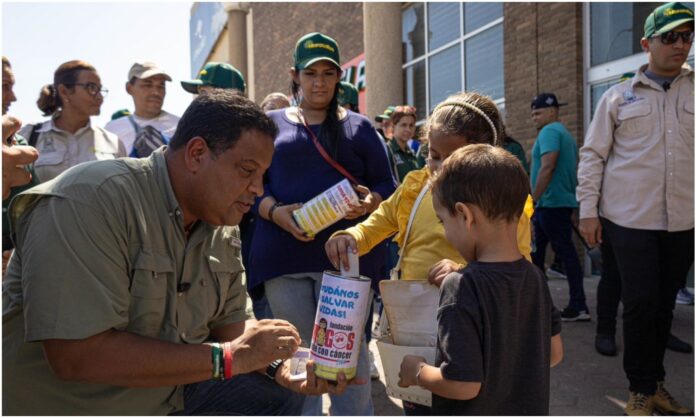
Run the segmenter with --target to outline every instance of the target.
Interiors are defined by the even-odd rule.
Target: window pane
[[[425,54],[425,39],[424,41],[425,30],[424,9],[423,4],[416,4],[402,11],[402,58],[403,62],[407,62]]]
[[[429,50],[433,50],[450,42],[459,37],[460,33],[459,29],[460,25],[459,21],[460,7],[460,3],[428,3],[428,19],[429,41]]]
[[[504,67],[502,49],[503,51],[503,28],[501,24],[496,26],[479,34],[474,37],[467,40],[465,44],[466,82],[466,91],[476,91],[491,96],[494,100],[503,97],[504,93]]]
[[[596,84],[591,86],[591,118],[593,118],[596,109],[599,101],[601,97],[609,88],[618,83],[621,79],[617,78],[616,79],[601,83]]]
[[[464,33],[469,33],[503,16],[503,3],[464,3]]]
[[[657,7],[663,3],[594,3],[590,4],[591,24],[591,65],[598,65],[635,54],[641,52],[640,41],[643,35],[643,28],[646,17]]]
[[[404,69],[404,92],[406,92],[406,104],[415,106],[417,110],[417,120],[426,119],[426,96],[425,61],[421,61]]]
[[[461,90],[461,68],[460,45],[458,44],[435,55],[430,58],[429,75],[430,97],[430,102],[429,107],[431,110],[448,96]]]

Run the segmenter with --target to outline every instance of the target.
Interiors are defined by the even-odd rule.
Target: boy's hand
[[[451,260],[447,259],[443,259],[435,264],[431,267],[428,273],[428,282],[440,288],[442,282],[449,273],[457,271],[461,269],[462,265]]]
[[[420,370],[426,363],[426,360],[423,356],[407,355],[403,357],[400,368],[398,386],[405,388],[411,386],[418,385],[417,375]]]
[[[342,260],[343,266],[347,271],[350,267],[348,256],[348,251],[350,251],[354,254],[357,254],[357,244],[355,239],[349,234],[340,234],[328,240],[325,245],[325,250],[328,257],[335,269],[340,270],[339,264]]]

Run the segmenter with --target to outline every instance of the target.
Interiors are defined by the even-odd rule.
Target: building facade
[[[553,92],[568,105],[561,109],[561,119],[581,144],[598,98],[626,72],[634,71],[648,60],[639,45],[645,18],[659,3],[539,3],[443,3],[439,2],[419,3],[247,3],[228,3],[194,3],[191,14],[192,52],[192,74],[196,74],[206,61],[226,61],[238,67],[246,76],[249,97],[258,102],[267,94],[274,91],[290,92],[290,70],[295,41],[306,32],[319,31],[334,37],[340,45],[342,60],[347,63],[345,78],[361,87],[366,105],[360,110],[372,118],[390,104],[408,104],[417,107],[419,123],[423,123],[434,106],[450,94],[463,90],[477,91],[491,96],[505,113],[507,132],[529,150],[537,133],[530,121],[530,101],[538,92]],[[693,50],[688,61],[693,65]]]

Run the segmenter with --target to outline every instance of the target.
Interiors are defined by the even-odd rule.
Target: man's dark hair
[[[500,220],[512,222],[521,216],[530,190],[530,186],[527,174],[518,159],[504,149],[486,144],[474,144],[460,148],[447,158],[436,176],[433,185],[433,193],[440,203],[452,214],[456,213],[455,206],[457,202],[467,203],[475,205],[492,221]]]
[[[275,124],[255,103],[236,92],[226,89],[215,88],[197,96],[186,110],[180,120],[175,134],[169,144],[169,149],[176,150],[185,146],[189,140],[197,136],[204,138],[214,155],[219,155],[234,146],[242,133],[251,130],[256,130],[272,138],[276,137],[278,130]]]

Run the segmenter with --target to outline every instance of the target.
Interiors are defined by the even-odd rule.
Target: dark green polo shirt
[[[411,149],[407,146],[405,151],[400,148],[396,140],[397,139],[392,139],[387,144],[390,154],[389,156],[394,169],[396,170],[396,174],[400,184],[410,171],[416,170],[422,167],[418,162],[417,157]]]

